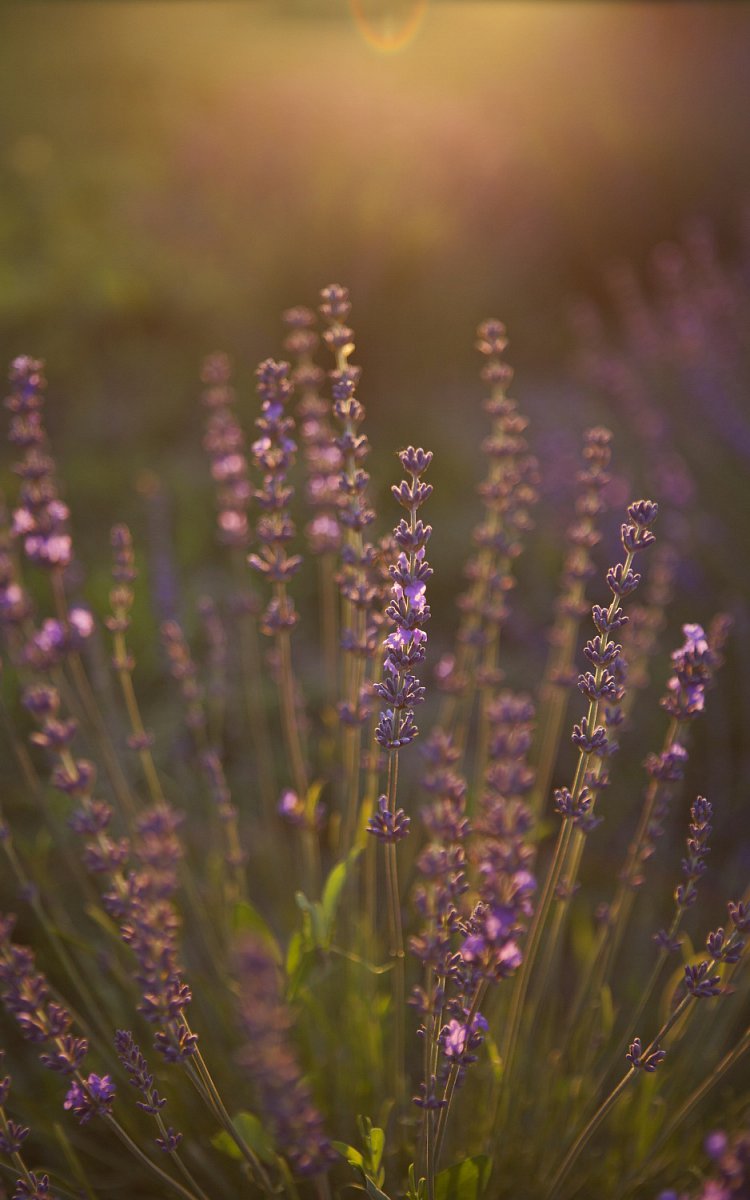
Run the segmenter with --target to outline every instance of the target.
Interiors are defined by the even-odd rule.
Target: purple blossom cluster
[[[72,1079],[62,1106],[85,1124],[93,1115],[110,1116],[116,1088],[108,1075],[99,1076],[93,1073],[84,1078],[80,1070],[88,1051],[88,1040],[71,1032],[73,1023],[70,1013],[54,996],[46,977],[36,969],[33,951],[10,940],[16,918],[12,915],[0,914],[0,994],[4,1007],[14,1018],[23,1037],[35,1044],[47,1048],[40,1055],[40,1062],[49,1069]],[[20,1143],[25,1135],[19,1138],[19,1131],[14,1139]]]
[[[25,1142],[30,1132],[29,1127],[20,1124],[8,1116],[5,1110],[12,1082],[9,1074],[0,1078],[0,1154],[12,1160],[13,1169],[23,1169],[23,1176],[17,1179],[13,1193],[9,1200],[58,1200],[50,1188],[49,1176],[45,1174],[38,1175],[27,1167],[22,1155]],[[0,1049],[0,1071],[3,1067],[5,1052]]]
[[[593,606],[592,615],[597,634],[585,644],[584,653],[594,669],[581,673],[578,678],[578,687],[589,703],[588,712],[573,729],[572,740],[586,763],[586,768],[581,776],[581,786],[574,788],[570,803],[563,796],[558,809],[566,820],[574,814],[565,811],[569,804],[580,807],[582,787],[596,788],[603,761],[617,748],[608,735],[609,724],[619,724],[619,706],[624,693],[620,666],[622,647],[611,638],[627,623],[628,618],[621,610],[622,600],[639,586],[641,576],[632,570],[634,555],[654,542],[654,536],[649,527],[657,517],[658,507],[653,501],[640,500],[627,507],[628,521],[621,526],[621,540],[625,555],[625,559],[608,570],[606,580],[613,597],[608,607],[597,604]],[[594,771],[587,770],[591,757],[601,761]],[[605,724],[596,724],[601,711],[605,717]],[[590,805],[583,816],[588,820],[591,810]]]
[[[14,914],[0,914],[0,994],[4,1007],[14,1018],[23,1037],[34,1044],[48,1047],[40,1056],[41,1062],[49,1069],[67,1077],[78,1072],[88,1051],[88,1041],[71,1033],[72,1017],[65,1007],[54,997],[46,977],[36,969],[34,953],[27,947],[14,943],[11,937],[15,923]]]
[[[294,461],[297,447],[291,435],[295,424],[287,409],[292,392],[289,363],[266,359],[256,370],[257,388],[261,401],[261,416],[255,420],[260,435],[252,445],[253,462],[262,473],[262,486],[254,491],[253,497],[262,512],[256,526],[256,537],[260,544],[260,553],[252,553],[247,557],[250,566],[274,585],[274,593],[261,619],[261,630],[269,636],[292,628],[298,620],[293,602],[284,588],[302,564],[301,556],[287,553],[287,547],[296,532],[288,508],[294,492],[286,477]]]
[[[364,725],[371,712],[371,694],[366,672],[377,653],[379,636],[383,621],[381,600],[383,595],[381,563],[384,554],[367,536],[367,530],[376,518],[368,497],[369,477],[365,465],[369,452],[369,441],[362,429],[365,411],[356,394],[362,369],[350,361],[354,348],[354,333],[347,323],[351,310],[348,289],[332,283],[321,291],[320,315],[325,325],[323,339],[334,357],[336,366],[329,372],[332,401],[331,413],[337,433],[333,444],[340,457],[341,468],[338,480],[339,498],[336,516],[343,533],[337,582],[343,601],[340,645],[351,666],[345,671],[343,695],[336,709],[342,725],[355,729]]]
[[[577,681],[569,663],[574,635],[567,623],[573,622],[573,629],[588,610],[585,600],[585,584],[595,571],[591,553],[601,540],[599,520],[606,507],[605,495],[611,478],[608,469],[611,457],[611,431],[598,425],[585,431],[582,452],[585,465],[576,474],[575,518],[566,531],[567,550],[563,568],[560,592],[555,606],[559,617],[551,636],[554,652],[549,675],[551,684],[566,688]]]
[[[464,569],[468,587],[458,601],[462,617],[458,634],[459,656],[442,680],[443,690],[456,693],[465,688],[469,675],[476,673],[480,686],[494,687],[501,682],[501,674],[493,659],[494,647],[508,615],[508,594],[516,586],[512,566],[523,550],[523,538],[532,527],[530,511],[538,498],[538,462],[530,452],[524,433],[528,423],[507,391],[513,377],[513,369],[501,358],[508,345],[505,326],[493,318],[482,322],[477,331],[477,348],[486,360],[480,375],[492,391],[482,404],[491,419],[490,434],[483,440],[482,449],[489,462],[487,476],[477,489],[483,505],[483,517],[472,535],[475,551]]]
[[[292,382],[299,399],[296,412],[300,439],[307,475],[306,498],[313,517],[304,528],[311,553],[321,555],[336,553],[340,548],[342,535],[338,512],[345,500],[340,485],[343,463],[342,451],[336,443],[331,422],[331,405],[320,393],[325,376],[323,370],[313,360],[320,339],[316,329],[316,314],[310,309],[300,306],[287,310],[282,318],[289,331],[283,347],[294,359]]]
[[[114,1084],[108,1075],[100,1076],[92,1073],[83,1081],[74,1080],[69,1089],[62,1107],[76,1117],[83,1126],[94,1116],[104,1117],[110,1115],[116,1091]]]
[[[337,1157],[324,1131],[322,1120],[290,1046],[289,1033],[292,1018],[283,998],[281,973],[268,944],[259,937],[247,937],[236,949],[236,972],[240,987],[239,998],[241,1020],[249,1040],[240,1057],[253,1082],[260,1109],[270,1128],[281,1153],[287,1157],[294,1173],[301,1176],[314,1176],[326,1171]]]
[[[21,480],[18,505],[13,513],[12,532],[22,543],[26,556],[30,561],[51,568],[65,569],[72,560],[72,543],[68,528],[69,508],[59,497],[53,460],[50,454],[42,415],[45,382],[43,362],[23,355],[12,362],[10,372],[11,392],[4,403],[12,414],[8,439],[23,451],[23,457],[13,468]]]
[[[155,1139],[156,1144],[164,1153],[173,1153],[179,1146],[182,1140],[182,1134],[169,1127],[165,1128],[160,1115],[166,1104],[166,1099],[160,1095],[154,1084],[154,1078],[149,1069],[147,1061],[136,1044],[130,1031],[120,1030],[115,1035],[115,1046],[119,1060],[127,1073],[131,1084],[141,1093],[141,1099],[135,1103],[139,1109],[158,1118],[161,1135]]]
[[[685,880],[676,888],[675,899],[679,907],[686,908],[692,906],[697,898],[697,882],[707,869],[705,859],[709,851],[708,840],[712,831],[711,821],[712,817],[712,807],[710,802],[702,797],[698,797],[691,807],[691,819],[687,844],[687,855],[682,861],[682,872]]]
[[[181,1016],[192,995],[182,980],[176,940],[180,924],[172,899],[177,883],[176,869],[183,850],[176,834],[183,817],[162,801],[137,817],[133,840],[111,836],[108,831],[114,815],[110,804],[94,797],[96,770],[90,759],[75,759],[68,746],[76,731],[75,722],[59,718],[60,699],[56,689],[48,685],[36,684],[26,690],[23,701],[40,726],[36,737],[57,759],[51,775],[52,785],[78,803],[69,821],[74,831],[85,839],[83,862],[89,871],[107,881],[102,900],[107,912],[120,923],[122,939],[131,947],[139,966],[135,977],[141,988],[140,1010],[147,1020],[165,1026],[156,1034],[156,1045],[169,1061],[186,1057],[194,1052],[196,1040],[185,1028]],[[134,869],[126,870],[131,853],[134,860]]]
[[[684,645],[672,654],[673,673],[667,684],[667,692],[661,702],[667,712],[680,721],[690,720],[704,710],[705,690],[716,664],[703,628],[697,624],[683,625]]]
[[[686,856],[682,861],[682,869],[683,879],[675,890],[676,911],[670,929],[661,929],[653,938],[663,950],[670,953],[679,949],[681,943],[675,936],[684,912],[695,904],[698,894],[696,885],[707,869],[706,857],[710,851],[709,840],[712,830],[712,804],[703,797],[698,797],[691,807],[691,818],[688,835]]]
[[[466,783],[454,769],[460,755],[447,737],[438,731],[425,742],[424,753],[429,767],[422,783],[432,798],[420,813],[430,839],[417,860],[418,881],[413,894],[413,902],[420,921],[419,931],[410,939],[409,949],[430,973],[431,987],[415,986],[410,1002],[424,1021],[429,1022],[433,1038],[441,1031],[441,1016],[446,1000],[446,988],[453,977],[457,943],[461,930],[462,898],[468,890],[465,844],[470,832],[470,824],[466,816]]]
[[[486,707],[489,727],[488,763],[470,853],[480,905],[473,915],[472,931],[461,946],[461,955],[491,979],[504,979],[521,963],[521,954],[518,939],[532,911],[531,898],[536,888],[536,880],[532,870],[534,854],[530,839],[533,820],[525,799],[534,782],[534,776],[526,761],[533,735],[534,707],[529,696],[503,691]]]
[[[663,834],[672,794],[675,787],[684,778],[689,753],[682,740],[689,723],[704,710],[706,689],[710,684],[721,660],[720,651],[726,632],[724,619],[719,619],[716,628],[716,650],[711,648],[702,628],[696,624],[683,626],[684,644],[670,656],[674,670],[668,681],[661,705],[670,714],[671,721],[661,753],[651,753],[644,762],[649,779],[642,823],[630,848],[629,861],[623,877],[629,888],[639,888],[643,883],[645,866],[655,853],[656,842]],[[668,949],[671,940],[664,930],[655,936]],[[685,882],[685,895],[693,894],[694,880]],[[685,907],[678,898],[678,907]]]
[[[201,379],[205,385],[203,400],[207,415],[203,446],[209,458],[211,474],[216,491],[217,525],[220,540],[230,546],[246,549],[250,537],[248,510],[252,491],[249,479],[244,435],[234,413],[235,396],[231,381],[231,366],[227,355],[217,353],[208,357],[203,364]]]
[[[375,734],[376,740],[383,749],[393,752],[411,743],[419,733],[414,718],[414,707],[424,700],[425,690],[412,670],[424,660],[427,635],[423,627],[431,615],[426,599],[426,584],[433,572],[425,557],[425,548],[433,529],[416,516],[420,508],[432,492],[432,486],[423,482],[421,478],[432,462],[432,452],[410,447],[398,456],[408,478],[391,488],[396,500],[409,514],[409,520],[402,518],[394,530],[394,538],[399,548],[398,559],[389,569],[392,581],[391,600],[385,612],[395,629],[385,639],[384,678],[373,686],[376,693],[388,706],[381,713]]]

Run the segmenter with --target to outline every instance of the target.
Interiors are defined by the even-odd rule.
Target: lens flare
[[[356,27],[369,46],[382,53],[396,53],[406,48],[416,35],[427,10],[429,0],[348,0]]]

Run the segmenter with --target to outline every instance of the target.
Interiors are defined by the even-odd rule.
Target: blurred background
[[[212,492],[201,452],[200,361],[218,347],[235,359],[245,426],[255,415],[251,373],[259,359],[280,354],[282,309],[316,302],[319,288],[334,280],[350,287],[375,486],[386,515],[397,446],[420,441],[436,450],[433,554],[438,595],[451,599],[460,583],[456,564],[477,511],[473,488],[483,472],[477,449],[484,425],[473,330],[489,314],[507,322],[518,400],[532,418],[532,440],[541,458],[545,506],[521,573],[524,601],[513,636],[534,653],[533,629],[548,618],[580,433],[595,420],[616,430],[616,503],[647,488],[672,511],[670,533],[683,556],[669,645],[679,644],[679,619],[705,621],[721,606],[734,612],[738,633],[705,754],[737,805],[750,779],[747,742],[747,518],[749,491],[748,245],[750,182],[750,6],[734,3],[427,2],[423,0],[342,0],[61,2],[25,0],[0,7],[0,347],[4,361],[25,352],[48,360],[50,426],[73,508],[74,536],[93,591],[106,589],[107,528],[117,518],[144,527],[144,494],[160,481],[185,578],[199,588],[212,541]]]

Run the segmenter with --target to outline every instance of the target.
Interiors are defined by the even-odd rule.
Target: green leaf
[[[286,959],[287,989],[287,997],[290,1001],[294,1000],[304,983],[314,961],[314,957],[303,934],[298,931],[291,936]]]
[[[291,937],[288,946],[285,967],[287,976],[290,980],[299,968],[303,956],[302,945],[302,935],[296,930]]]
[[[252,933],[260,936],[272,951],[277,962],[280,966],[283,961],[281,949],[278,942],[267,923],[254,906],[245,900],[241,900],[234,907],[232,914],[232,929],[234,934]]]
[[[353,1167],[360,1170],[364,1173],[364,1159],[361,1153],[346,1143],[338,1141],[332,1140],[331,1144],[336,1151]]]
[[[214,1148],[224,1154],[233,1159],[238,1160],[242,1158],[241,1152],[235,1142],[225,1130],[221,1130],[211,1138],[211,1143]]]
[[[305,800],[305,815],[310,828],[315,828],[318,805],[324,786],[324,781],[314,781],[308,788],[307,794]]]
[[[303,938],[305,938],[315,946],[324,946],[326,943],[325,924],[322,907],[319,902],[312,902],[299,890],[295,895],[296,902],[303,915]]]
[[[366,1162],[365,1157],[357,1150],[346,1143],[333,1140],[332,1144],[334,1148],[349,1164],[353,1168],[359,1172],[365,1185],[365,1190],[372,1200],[390,1200],[368,1173],[367,1168],[371,1164]],[[376,1133],[383,1133],[380,1129]]]
[[[369,1133],[369,1143],[371,1158],[371,1168],[377,1179],[381,1164],[385,1145],[385,1134],[383,1130],[377,1127],[373,1127]]]
[[[260,1160],[268,1164],[276,1164],[277,1158],[272,1139],[256,1116],[248,1112],[238,1112],[233,1119],[233,1123],[239,1135]],[[243,1157],[239,1148],[227,1130],[221,1130],[210,1140],[214,1148],[238,1161]]]
[[[422,1176],[417,1182],[414,1164],[410,1164],[408,1173],[409,1183],[408,1189],[406,1195],[406,1200],[423,1200],[426,1193],[427,1180]]]
[[[479,1200],[488,1180],[492,1160],[486,1155],[478,1155],[464,1160],[440,1172],[435,1180],[435,1200]]]
[[[320,905],[322,914],[325,934],[325,943],[327,947],[333,928],[337,907],[348,876],[361,851],[357,846],[346,857],[334,866],[329,874],[324,886]]]

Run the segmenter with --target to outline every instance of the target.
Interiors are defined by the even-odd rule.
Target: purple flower
[[[398,809],[393,813],[389,811],[387,795],[380,795],[378,802],[378,810],[368,821],[367,832],[373,835],[380,841],[384,843],[396,843],[408,835],[410,824],[410,818],[404,813],[403,809]]]
[[[5,402],[12,415],[8,439],[23,450],[23,458],[13,466],[21,481],[19,503],[13,515],[12,534],[22,541],[26,556],[36,564],[54,569],[65,569],[72,561],[72,542],[66,526],[70,510],[58,497],[54,462],[50,454],[42,415],[45,383],[43,362],[22,355],[12,362],[10,372],[11,392]]]
[[[630,1045],[626,1058],[633,1069],[653,1073],[666,1057],[666,1052],[658,1048],[643,1056],[641,1041],[637,1036]]]
[[[684,644],[672,654],[673,674],[668,681],[666,693],[661,703],[668,713],[681,721],[689,720],[704,710],[705,690],[718,663],[717,657],[711,650],[701,625],[683,625]]]
[[[247,937],[236,951],[236,966],[240,985],[239,998],[241,1016],[249,1041],[241,1058],[255,1085],[260,1108],[295,1173],[304,1176],[312,1176],[326,1170],[337,1158],[324,1132],[322,1119],[315,1106],[308,1086],[304,1080],[291,1047],[288,1032],[291,1018],[284,1001],[281,973],[266,942],[259,938]]]
[[[7,1119],[7,1131],[3,1132],[0,1128],[0,1151],[9,1157],[19,1153],[25,1140],[30,1132],[29,1128],[22,1126],[13,1120]]]
[[[442,1044],[444,1053],[448,1059],[461,1058],[465,1052],[468,1031],[466,1025],[455,1019],[449,1022],[442,1032]]]
[[[110,1116],[116,1090],[109,1075],[99,1076],[92,1072],[82,1084],[75,1080],[69,1089],[62,1107],[76,1116],[81,1124],[85,1124],[94,1116]]]
[[[12,1200],[57,1200],[49,1188],[49,1178],[46,1174],[38,1175],[34,1172],[29,1172],[27,1177],[17,1181]]]
[[[714,1131],[705,1138],[704,1143],[704,1149],[707,1155],[712,1159],[717,1160],[721,1158],[725,1152],[729,1144],[729,1139],[724,1131]]]
[[[287,545],[294,536],[295,528],[287,509],[295,492],[287,482],[287,475],[294,461],[297,447],[291,435],[295,423],[286,410],[293,388],[288,363],[267,359],[256,370],[257,388],[261,401],[261,416],[255,421],[261,436],[251,445],[255,465],[262,473],[262,485],[252,494],[263,512],[256,525],[256,536],[260,544],[260,552],[248,555],[248,564],[272,583],[285,585],[301,566],[301,556],[288,554]],[[269,636],[293,627],[297,618],[292,600],[282,587],[269,602],[261,620],[261,630]]]
[[[697,998],[709,998],[721,994],[722,990],[720,975],[712,975],[710,961],[704,960],[695,966],[689,965],[684,968],[684,983],[687,990],[691,995]]]
[[[420,477],[433,460],[431,452],[410,446],[400,454],[401,465],[410,477],[392,490],[397,499],[410,512],[409,522],[401,521],[393,533],[397,539],[404,525],[413,538],[408,553],[402,551],[389,569],[392,581],[391,600],[385,613],[396,628],[385,639],[384,682],[375,685],[376,694],[392,705],[381,712],[375,738],[385,750],[396,751],[416,738],[418,730],[413,718],[413,707],[424,700],[425,690],[410,669],[423,660],[427,636],[422,626],[431,616],[425,598],[426,582],[433,573],[425,557],[425,547],[432,530],[416,518],[418,509],[433,489],[421,483]]]
[[[209,457],[211,473],[216,489],[217,526],[220,540],[228,545],[242,548],[246,547],[249,537],[249,527],[247,513],[252,491],[248,476],[244,435],[234,415],[235,395],[231,382],[231,365],[226,355],[217,353],[206,359],[202,371],[202,381],[206,386],[203,396],[203,403],[208,412],[203,445]]]

